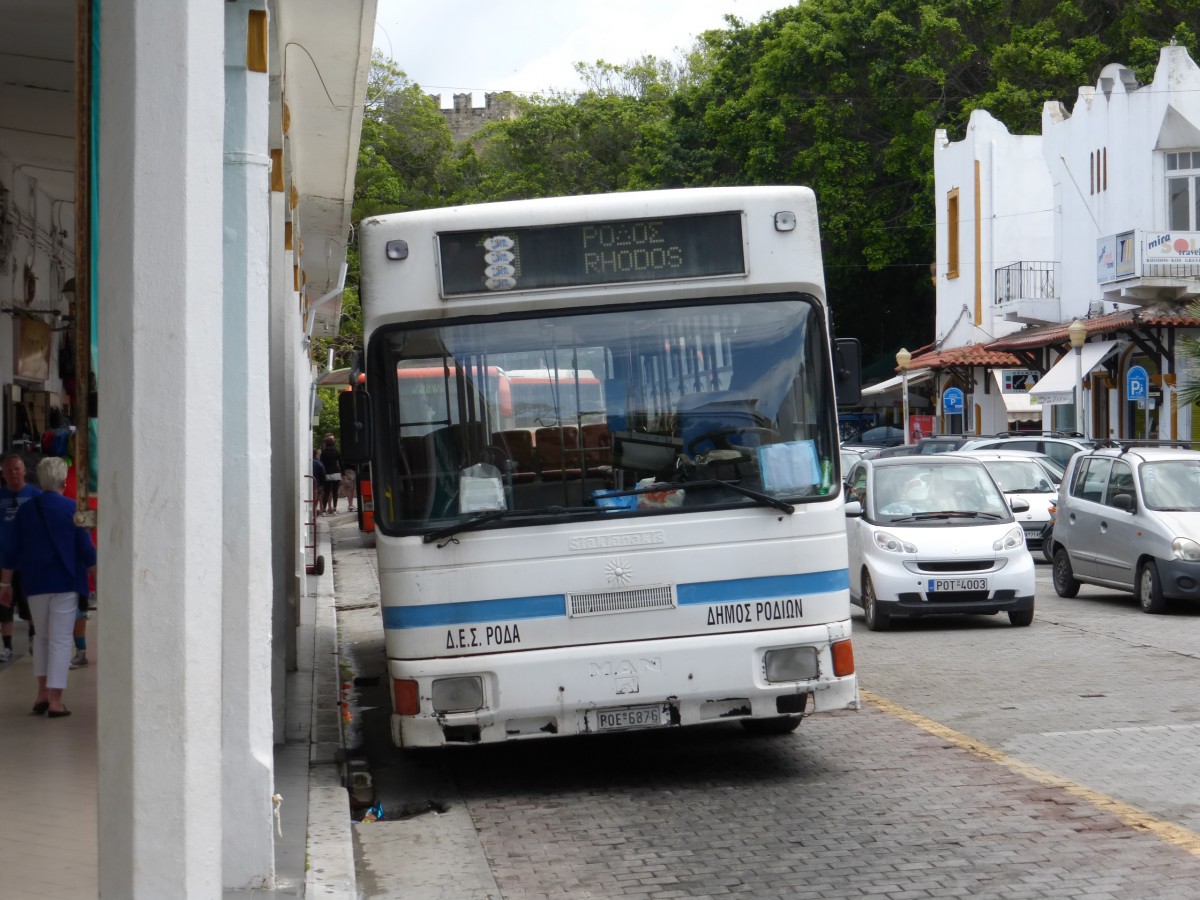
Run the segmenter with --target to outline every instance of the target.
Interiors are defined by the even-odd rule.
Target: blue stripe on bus
[[[559,617],[566,617],[566,599],[564,594],[552,595],[458,602],[413,606],[383,606],[384,628],[401,629],[469,624],[490,621]]]
[[[384,606],[382,612],[385,629],[404,629],[461,625],[491,621],[566,617],[566,596],[560,594],[414,606]],[[679,605],[718,604],[774,597],[834,592],[849,589],[849,578],[847,568],[822,572],[682,584],[677,586],[677,597]]]
[[[848,568],[820,572],[683,584],[677,585],[677,598],[679,605],[711,604],[755,600],[772,597],[825,593],[849,589]]]

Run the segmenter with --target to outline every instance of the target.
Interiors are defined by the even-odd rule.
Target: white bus
[[[424,747],[739,721],[751,732],[788,732],[810,713],[857,708],[834,378],[814,195],[799,186],[676,190],[505,202],[373,217],[360,227],[366,385],[342,396],[342,455],[370,462],[378,562],[396,745]],[[857,391],[856,369],[844,389]]]

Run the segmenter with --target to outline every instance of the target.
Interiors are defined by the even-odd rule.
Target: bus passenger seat
[[[513,463],[512,479],[517,484],[534,480],[537,470],[535,450],[532,431],[522,429],[510,429],[495,432],[492,439],[493,445],[501,449]]]
[[[550,426],[538,428],[535,433],[535,440],[537,451],[543,467],[542,472],[543,478],[550,479],[579,478],[581,474],[581,460],[578,429],[572,425],[565,426]]]
[[[582,442],[585,453],[585,458],[589,474],[597,474],[610,471],[612,463],[612,436],[606,423],[591,423],[582,425]]]

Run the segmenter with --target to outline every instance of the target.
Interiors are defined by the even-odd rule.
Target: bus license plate
[[[597,710],[597,730],[601,731],[622,729],[661,726],[661,707],[655,706],[645,706],[628,708]]]
[[[931,593],[955,591],[989,591],[988,578],[952,578],[950,579],[929,579],[927,592]]]

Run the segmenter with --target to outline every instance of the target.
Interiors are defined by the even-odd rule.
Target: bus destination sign
[[[445,233],[438,234],[443,296],[453,296],[622,283],[684,279],[745,273],[740,212],[724,212],[687,216]]]

